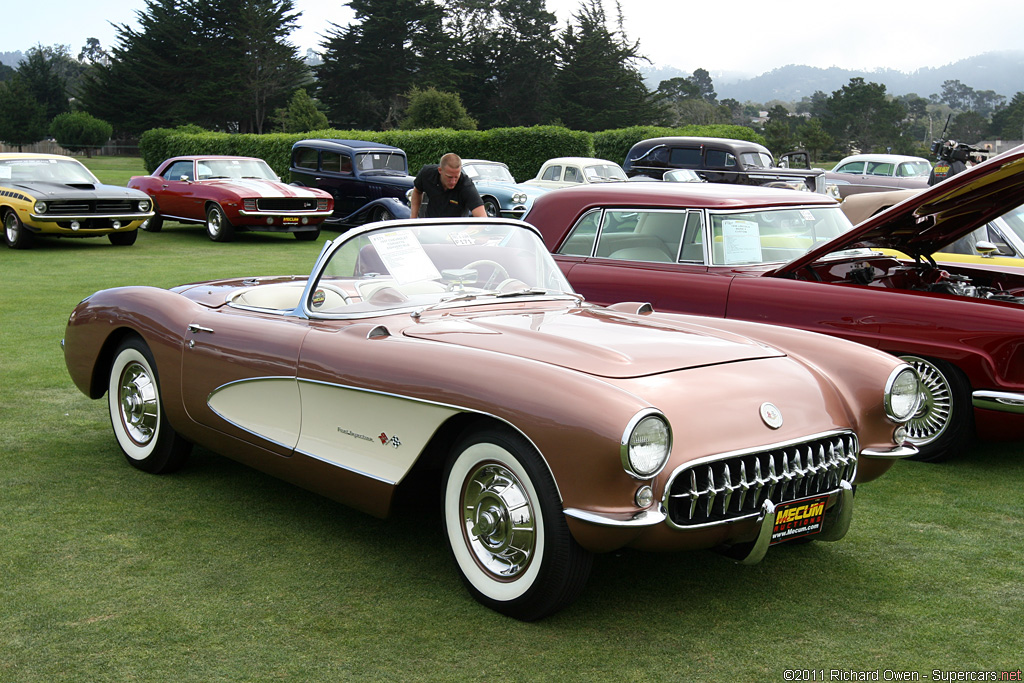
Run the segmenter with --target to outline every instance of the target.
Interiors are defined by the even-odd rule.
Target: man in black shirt
[[[412,217],[420,217],[420,210],[424,195],[427,199],[423,217],[431,218],[450,217],[461,217],[468,211],[473,217],[486,217],[486,211],[473,181],[461,173],[462,159],[452,152],[441,157],[439,165],[424,165],[416,177],[410,199]]]

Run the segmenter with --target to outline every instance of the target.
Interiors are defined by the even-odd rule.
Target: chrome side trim
[[[567,508],[562,511],[567,516],[600,526],[618,528],[642,528],[659,525],[665,521],[666,515],[663,511],[653,509],[642,511],[626,518],[621,515],[616,515],[589,511],[576,508]]]
[[[888,459],[899,459],[913,456],[918,453],[918,449],[912,445],[905,444],[900,446],[896,446],[890,449],[885,450],[879,449],[864,449],[859,452],[861,456],[866,457]]]
[[[986,409],[1020,414],[1024,414],[1024,394],[1009,392],[978,390],[974,392],[972,396],[972,403],[974,408]]]
[[[263,379],[278,379],[295,380],[297,384],[314,384],[342,388],[370,394],[407,400],[407,401],[451,409],[456,412],[480,415],[494,419],[506,425],[524,438],[540,456],[555,486],[559,503],[563,501],[559,485],[543,452],[532,439],[514,424],[503,418],[491,413],[462,406],[359,387],[323,381],[284,376],[269,376],[234,380],[214,389],[207,398],[207,406],[222,419],[243,431],[271,443],[287,448],[291,448],[294,452],[326,462],[340,468],[380,481],[391,484],[399,483],[380,478],[362,471],[345,466],[336,462],[325,460],[294,446],[270,439],[266,435],[257,433],[225,417],[209,404],[210,397],[226,387]]]

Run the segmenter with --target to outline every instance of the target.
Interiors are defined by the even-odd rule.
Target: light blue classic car
[[[501,162],[473,159],[463,159],[462,172],[473,180],[482,199],[488,216],[515,218],[521,218],[532,205],[534,198],[547,192],[548,188],[517,184],[507,165]]]

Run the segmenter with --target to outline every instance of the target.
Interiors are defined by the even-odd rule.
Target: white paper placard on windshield
[[[386,268],[399,285],[420,281],[440,279],[441,275],[410,229],[372,234],[369,238]]]
[[[725,264],[758,262],[762,261],[759,227],[757,222],[744,220],[724,220],[722,223]]]

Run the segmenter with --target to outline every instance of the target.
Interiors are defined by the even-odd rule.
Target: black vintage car
[[[644,140],[635,144],[627,154],[623,167],[628,177],[645,176],[660,179],[667,169],[693,169],[707,182],[743,184],[806,190],[822,193],[826,192],[823,169],[810,169],[809,157],[806,152],[792,152],[782,156],[780,166],[776,165],[770,151],[762,145],[749,141],[721,138],[691,137],[664,137]]]
[[[309,139],[297,142],[292,146],[290,171],[292,184],[319,188],[328,192],[334,197],[334,213],[324,224],[330,226],[351,226],[376,221],[410,217],[410,208],[405,197],[416,179],[408,173],[408,161],[405,152],[397,147],[365,141],[329,139]]]

